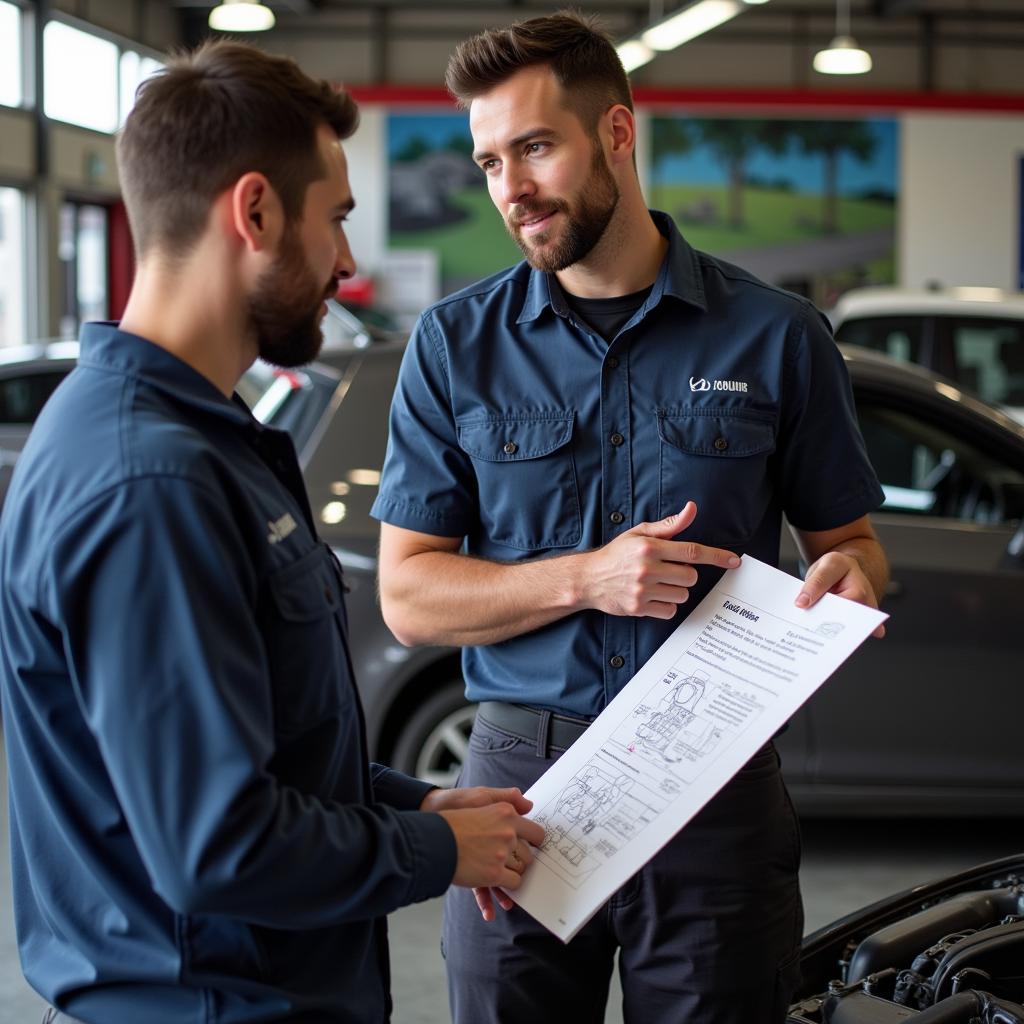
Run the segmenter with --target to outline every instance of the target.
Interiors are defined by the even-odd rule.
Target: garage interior
[[[730,21],[648,61],[630,74],[637,99],[640,179],[677,203],[670,211],[683,228],[725,242],[724,256],[827,309],[850,287],[880,285],[924,293],[965,287],[1020,301],[1024,277],[1024,8],[1017,0],[749,0]],[[0,73],[0,365],[6,348],[46,339],[73,339],[84,320],[118,318],[130,288],[133,258],[114,160],[114,137],[128,101],[122,92],[106,125],[73,123],[47,107],[46,24],[57,24],[116,47],[123,81],[144,76],[174,47],[192,47],[208,36],[211,5],[181,0],[6,0],[0,4],[0,27],[17,24],[16,47],[0,53],[0,65],[16,56],[17,72]],[[361,104],[361,127],[345,147],[358,209],[346,229],[360,269],[352,294],[390,308],[405,333],[423,307],[478,276],[416,239],[421,217],[445,217],[452,206],[447,185],[433,208],[420,207],[422,179],[412,177],[415,121],[439,125],[456,112],[442,85],[445,63],[457,43],[480,30],[551,12],[558,6],[535,0],[263,0],[274,16],[274,27],[246,38],[271,52],[293,57],[307,73],[343,83]],[[856,120],[878,126],[874,154],[846,153],[847,167],[884,165],[880,185],[864,173],[858,195],[878,219],[840,254],[836,241],[848,228],[821,228],[818,205],[787,216],[790,234],[821,236],[818,263],[789,262],[789,252],[735,241],[726,191],[689,189],[661,150],[681,122]],[[1009,793],[1006,800],[907,801],[843,803],[844,791],[809,788],[803,827],[802,885],[809,933],[877,899],[939,876],[1024,850],[1024,794]],[[447,1018],[447,995],[439,946],[440,900],[403,909],[389,920],[396,1024],[430,1024]],[[14,937],[6,800],[0,823],[0,1024],[38,1021],[46,1005],[23,981]],[[688,4],[668,0],[589,0],[578,7],[599,16],[615,40],[632,40]],[[870,72],[853,76],[821,74],[813,59],[845,27],[872,59]],[[992,550],[1004,548],[1020,521],[978,511],[973,525],[992,529]],[[897,744],[916,727],[902,703],[879,731],[879,742]],[[1003,706],[980,705],[968,728],[1018,729]],[[809,766],[827,740],[797,724],[788,742],[807,745]],[[753,164],[740,171],[752,189],[772,189]],[[968,674],[976,650],[968,637],[954,655]],[[325,528],[347,526],[329,516],[339,490],[322,504]],[[606,1021],[621,1022],[621,999],[614,994]],[[374,545],[351,548],[372,566]],[[851,697],[846,713],[871,718]],[[511,246],[498,254],[509,264],[518,256]],[[679,145],[708,145],[709,133]],[[889,353],[904,336],[888,335]],[[1018,635],[1009,646],[1024,655]]]

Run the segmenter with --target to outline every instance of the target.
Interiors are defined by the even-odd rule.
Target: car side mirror
[[[1024,521],[1022,521],[1009,543],[999,568],[1006,570],[1024,572]]]

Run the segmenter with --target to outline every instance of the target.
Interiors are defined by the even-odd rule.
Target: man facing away
[[[279,1021],[384,1022],[390,1009],[384,914],[457,885],[516,885],[543,830],[519,815],[530,806],[515,789],[437,790],[367,761],[363,720],[348,655],[341,569],[318,537],[289,437],[257,423],[231,391],[257,355],[283,366],[300,365],[317,354],[325,300],[355,268],[342,225],[353,206],[342,143],[357,127],[355,103],[286,60],[223,42],[175,60],[143,86],[118,143],[119,169],[140,264],[122,323],[85,325],[78,365],[43,411],[16,470],[0,528],[0,672],[10,783],[15,910],[22,965],[31,984],[70,1019],[109,1024]]]
[[[646,209],[634,167],[635,124],[628,82],[609,39],[583,17],[559,14],[484,33],[462,44],[448,65],[447,86],[469,113],[476,159],[495,205],[527,261],[443,300],[422,315],[408,349],[393,404],[389,452],[374,513],[382,522],[380,573],[384,618],[401,642],[461,644],[468,698],[481,702],[461,783],[530,786],[599,713],[741,553],[777,563],[782,513],[788,517],[809,568],[798,605],[807,606],[829,592],[874,606],[887,578],[886,561],[866,516],[882,499],[859,435],[843,361],[820,314],[808,303],[688,246],[668,216]],[[803,914],[797,883],[800,836],[771,743],[564,947],[526,914],[488,889],[448,894],[443,941],[456,1022],[602,1022],[613,958],[618,949],[626,1020],[696,1024],[773,1024],[783,1021],[798,966]]]

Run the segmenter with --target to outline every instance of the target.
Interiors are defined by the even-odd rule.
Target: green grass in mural
[[[393,248],[434,248],[440,253],[442,279],[483,277],[518,262],[523,256],[508,236],[500,217],[485,189],[467,188],[451,194],[450,202],[468,211],[469,217],[459,223],[419,232],[392,232],[388,244]]]
[[[821,238],[822,197],[818,195],[780,192],[749,187],[744,190],[744,210],[748,225],[742,229],[730,228],[724,221],[728,205],[727,189],[720,186],[660,186],[650,187],[651,205],[675,215],[688,241],[696,248],[712,253],[796,243]],[[508,236],[485,189],[468,188],[452,194],[449,200],[470,214],[464,221],[420,232],[393,232],[388,240],[392,248],[435,248],[440,254],[442,279],[476,279],[507,267],[521,259],[521,253]],[[838,205],[840,234],[848,235],[895,226],[895,208],[889,203],[868,200],[840,199]],[[702,202],[715,204],[719,221],[712,224],[694,224],[680,220],[680,210],[696,208]]]
[[[796,243],[822,237],[821,225],[823,200],[820,195],[782,192],[746,187],[743,192],[745,228],[731,228],[725,221],[728,209],[728,192],[724,186],[678,185],[658,185],[650,187],[650,200],[653,207],[664,210],[675,217],[687,239],[694,247],[712,253]],[[895,224],[895,207],[891,204],[878,201],[839,198],[838,215],[840,234],[848,235],[891,227]],[[689,223],[681,217],[681,211],[696,211],[711,203],[717,212],[714,223]]]

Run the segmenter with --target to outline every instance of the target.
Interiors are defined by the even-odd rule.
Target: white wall
[[[1019,191],[1020,160],[1024,153],[1024,117],[1019,115],[941,114],[912,114],[903,116],[901,136],[899,274],[901,285],[918,288],[933,280],[946,285],[988,285],[1011,289],[1017,288],[1021,219]]]
[[[387,197],[386,109],[377,106],[360,105],[360,125],[355,135],[343,144],[347,158],[350,183],[356,207],[345,226],[347,236],[360,273],[371,277],[380,266],[386,247],[388,210]]]

